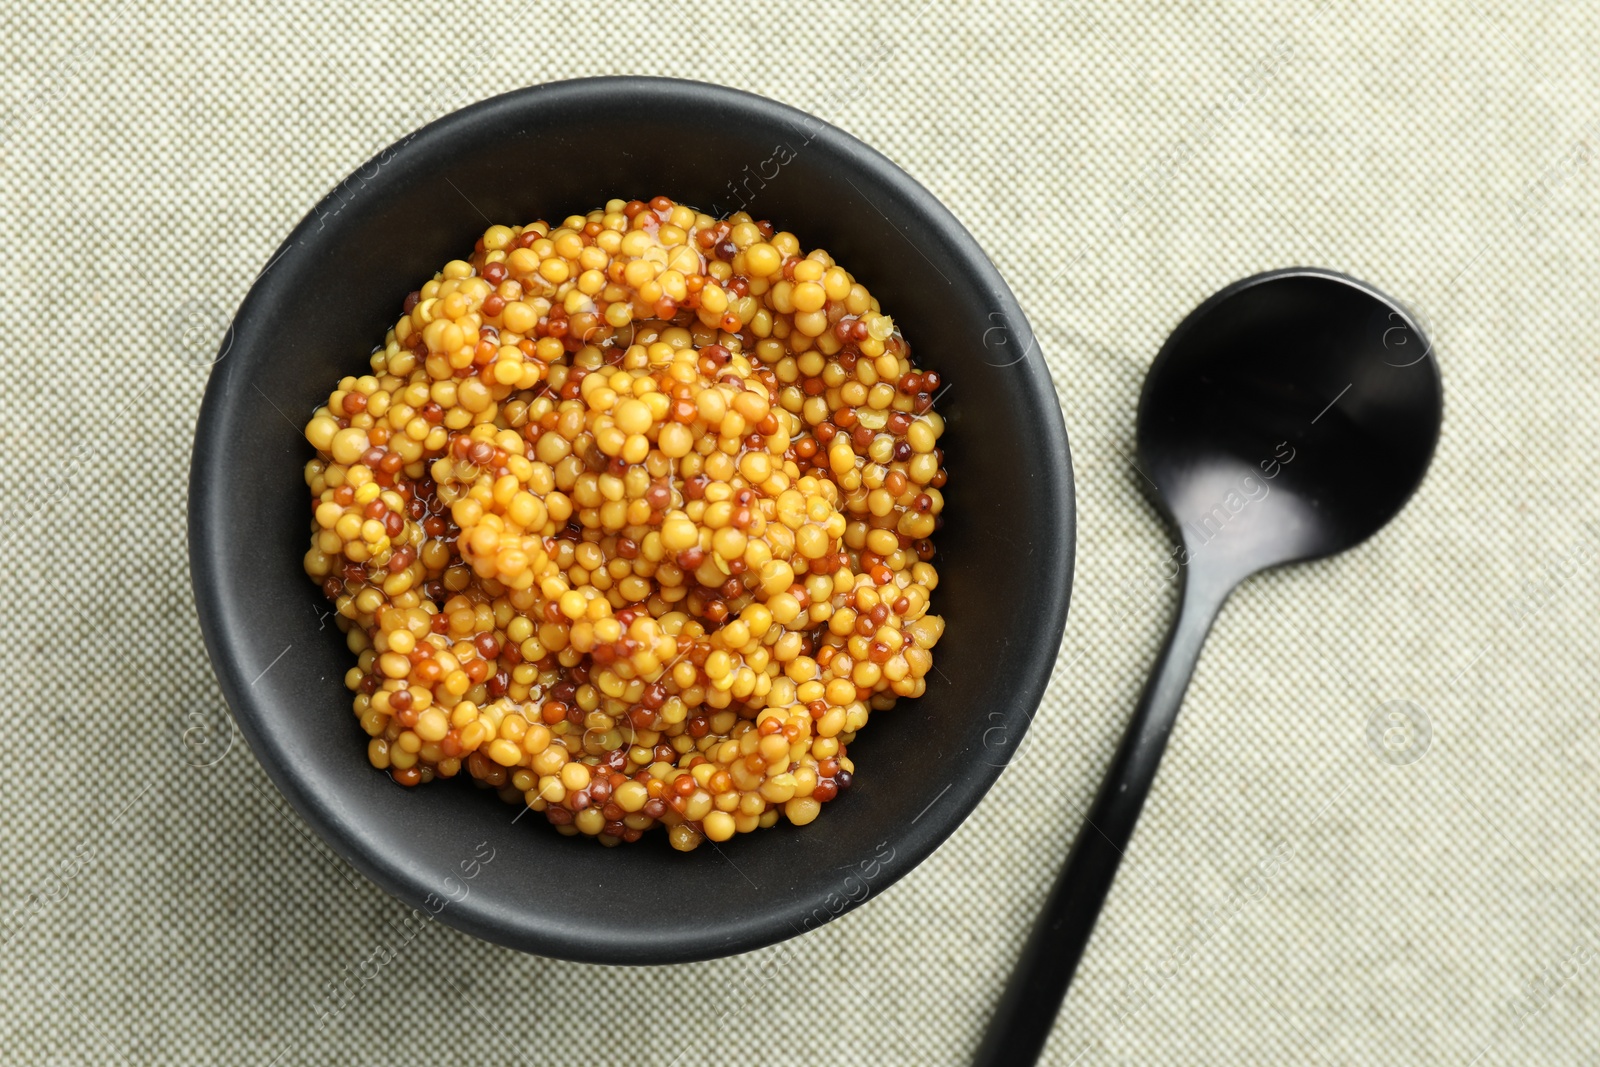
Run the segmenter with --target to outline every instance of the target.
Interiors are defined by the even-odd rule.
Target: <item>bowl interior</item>
[[[932,851],[976,805],[1020,740],[1050,674],[1068,604],[1074,543],[1070,463],[1059,406],[1019,307],[980,249],[934,198],[879,154],[803,113],[734,90],[654,79],[597,79],[528,89],[476,105],[417,132],[343,181],[286,241],[247,297],[206,392],[191,471],[192,573],[210,655],[242,731],[277,784],[312,826],[358,868],[405,901],[483,938],[542,954],[600,962],[657,963],[710,957],[757,947],[817,926],[884,888]],[[665,195],[721,213],[744,208],[796,233],[806,247],[824,246],[872,289],[905,332],[919,365],[939,370],[951,387],[937,401],[948,421],[946,525],[937,538],[941,580],[933,606],[948,620],[926,696],[877,715],[850,750],[858,768],[855,788],[804,830],[784,824],[687,855],[671,852],[662,833],[614,850],[565,836],[463,781],[405,790],[371,767],[341,678],[352,663],[320,592],[301,570],[311,512],[301,470],[312,454],[301,427],[340,376],[364,373],[368,355],[398,314],[403,296],[451,258],[465,255],[488,223],[559,219],[614,198]]]

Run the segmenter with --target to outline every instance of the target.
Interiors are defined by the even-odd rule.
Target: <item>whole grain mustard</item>
[[[408,298],[366,375],[342,379],[305,428],[317,455],[305,468],[314,515],[305,569],[334,603],[357,664],[346,677],[372,762],[404,787],[465,774],[540,813],[561,832],[631,842],[659,823],[682,851],[777,822],[808,823],[853,780],[849,746],[872,713],[923,693],[944,621],[927,610],[937,579],[932,541],[943,505],[942,418],[931,410],[940,375],[914,368],[906,342],[871,294],[821,248],[803,254],[798,238],[742,213],[720,220],[663,198],[622,202],[551,225],[489,226],[469,259],[453,261]]]

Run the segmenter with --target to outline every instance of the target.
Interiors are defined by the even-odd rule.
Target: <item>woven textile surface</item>
[[[0,621],[8,668],[0,699],[0,1062],[23,1064],[945,1064],[967,1059],[1153,662],[1174,598],[1157,574],[1170,543],[1130,458],[1139,383],[1164,337],[1206,294],[1254,271],[1323,264],[1364,278],[1416,308],[1432,333],[1446,385],[1444,437],[1422,490],[1390,528],[1346,556],[1251,579],[1226,606],[1197,671],[1157,784],[1044,1059],[1051,1064],[1580,1064],[1599,1046],[1600,630],[1596,626],[1600,485],[1600,172],[1600,13],[1584,2],[1296,0],[1273,3],[1112,2],[520,3],[2,3],[0,8],[0,430],[6,468],[0,498],[12,608]],[[620,72],[715,80],[805,108],[881,149],[949,206],[990,254],[1029,313],[1051,369],[1073,445],[1080,523],[1073,609],[1052,683],[1026,746],[973,816],[932,858],[877,899],[780,950],[676,968],[606,969],[521,956],[434,923],[332,1016],[326,995],[394,934],[403,906],[337,860],[294,814],[230,728],[193,613],[184,530],[189,449],[210,355],[259,268],[315,201],[380,148],[452,108],[533,82]],[[223,747],[197,760],[194,730]]]

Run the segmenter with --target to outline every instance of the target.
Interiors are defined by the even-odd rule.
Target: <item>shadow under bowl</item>
[[[449,115],[400,141],[345,180],[288,237],[249,291],[217,359],[199,416],[190,480],[190,568],[207,649],[239,728],[270,776],[305,820],[348,862],[407,904],[483,939],[548,956],[616,965],[685,962],[755,949],[818,926],[886,888],[930,854],[976,806],[1020,742],[1047,684],[1064,626],[1075,558],[1072,477],[1063,419],[1044,364],[1016,300],[975,241],[934,197],[878,152],[814,117],[754,95],[704,84],[649,78],[602,78],[550,84],[502,95]],[[934,608],[948,620],[925,696],[876,715],[851,748],[857,782],[806,829],[785,823],[686,855],[671,851],[661,831],[615,849],[567,836],[463,781],[405,790],[371,767],[342,677],[353,663],[319,589],[302,571],[310,518],[303,425],[341,376],[366,373],[368,355],[397,317],[405,294],[451,259],[466,256],[488,223],[560,219],[617,198],[664,195],[718,214],[744,209],[828,250],[868,286],[901,326],[920,366],[938,370],[950,387],[940,399],[949,482]]]

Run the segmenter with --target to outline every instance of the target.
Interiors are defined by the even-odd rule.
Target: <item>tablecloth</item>
[[[945,1064],[967,1059],[1151,665],[1173,604],[1171,586],[1149,580],[1170,544],[1131,461],[1136,391],[1165,334],[1215,288],[1261,269],[1312,263],[1359,275],[1418,309],[1435,343],[1446,388],[1444,436],[1422,490],[1390,528],[1346,556],[1253,578],[1231,599],[1204,653],[1155,789],[1045,1058],[1048,1064],[1586,1063],[1600,1040],[1595,1004],[1600,796],[1595,557],[1600,543],[1597,284],[1600,18],[1591,4],[1500,0],[1008,3],[974,0],[747,3],[347,3],[0,3],[0,430],[9,607],[0,618],[7,668],[0,699],[0,1061],[24,1064]],[[325,192],[383,146],[452,108],[530,83],[615,72],[721,81],[804,108],[879,147],[970,226],[1016,292],[1039,335],[1072,439],[1080,521],[1073,609],[1052,683],[1026,746],[970,820],[927,862],[881,897],[779,950],[673,968],[607,969],[522,956],[434,923],[388,967],[363,966],[405,911],[309,833],[233,732],[202,647],[186,570],[185,489],[193,427],[213,348],[271,250]],[[336,988],[359,992],[330,1014]]]

